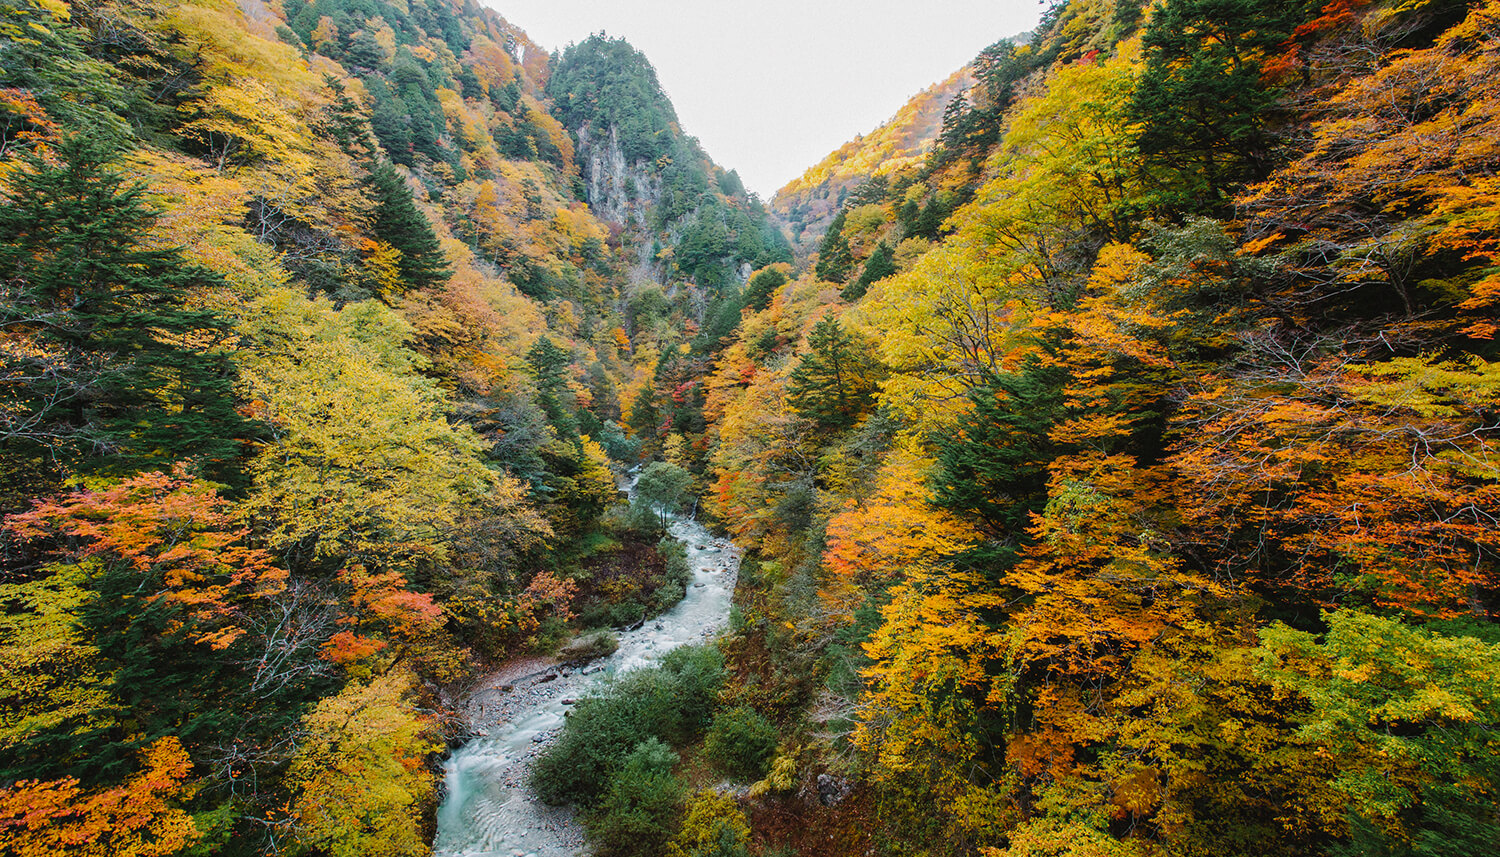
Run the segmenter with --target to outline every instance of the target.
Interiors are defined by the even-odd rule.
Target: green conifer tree
[[[744,302],[746,306],[756,311],[761,311],[768,307],[775,292],[789,280],[782,270],[774,268],[766,268],[755,273],[747,282],[744,292]]]
[[[818,321],[808,336],[809,351],[792,371],[788,400],[795,410],[825,427],[839,429],[851,427],[872,401],[874,387],[868,359],[860,350],[855,340],[834,317],[828,316]]]
[[[869,286],[898,272],[894,260],[894,251],[887,243],[881,242],[866,261],[859,277],[841,291],[841,296],[848,301],[856,301],[868,291]]]
[[[381,162],[374,167],[369,178],[369,189],[375,204],[373,230],[376,236],[387,242],[401,253],[399,268],[402,278],[414,288],[426,288],[445,282],[452,273],[446,264],[439,242],[427,218],[417,209],[410,190],[401,176],[389,163]]]
[[[1305,3],[1280,0],[1167,0],[1152,16],[1143,37],[1146,65],[1136,90],[1131,110],[1140,125],[1140,151],[1172,176],[1168,183],[1176,185],[1166,202],[1177,207],[1191,208],[1216,205],[1237,185],[1266,177],[1274,165],[1274,144],[1267,125],[1273,117],[1277,92],[1263,80],[1263,57],[1286,41],[1301,18]]]
[[[578,428],[576,415],[563,406],[563,394],[566,389],[569,369],[572,362],[572,355],[545,335],[540,337],[526,355],[537,389],[536,402],[561,437],[571,439],[577,436]]]
[[[224,285],[217,275],[184,259],[179,250],[146,249],[139,243],[158,215],[144,201],[145,186],[131,182],[113,167],[114,153],[81,135],[65,139],[55,150],[55,164],[29,154],[12,177],[0,203],[0,335],[5,346],[0,374],[0,448],[5,458],[43,456],[68,469],[124,473],[198,458],[221,478],[231,469],[252,426],[233,407],[234,370],[227,347],[231,326],[211,311],[195,306],[192,295]]]
[[[846,212],[841,209],[830,224],[818,251],[818,259],[815,269],[815,276],[822,281],[842,284],[846,281],[854,261],[847,239],[841,232],[845,223]]]
[[[998,374],[969,394],[974,408],[960,421],[957,432],[939,439],[938,470],[933,474],[936,504],[981,522],[995,540],[1012,548],[1024,537],[1032,513],[1040,510],[1047,500],[1048,464],[1059,452],[1050,437],[1051,429],[1067,415],[1062,390],[1067,370],[1031,357],[1014,373]]]

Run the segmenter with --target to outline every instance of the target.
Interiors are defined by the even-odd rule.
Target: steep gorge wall
[[[631,282],[661,282],[667,273],[665,264],[656,258],[655,242],[650,225],[655,207],[660,204],[662,193],[662,178],[644,162],[629,164],[619,140],[618,127],[610,126],[607,132],[584,125],[577,130],[576,158],[585,184],[588,203],[595,216],[622,229],[622,242],[629,261],[629,278]]]

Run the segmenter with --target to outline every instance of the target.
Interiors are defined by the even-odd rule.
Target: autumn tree
[[[902,438],[885,457],[869,495],[858,502],[850,498],[827,522],[827,549],[822,558],[830,573],[819,594],[827,607],[837,616],[851,616],[861,601],[889,585],[917,573],[932,573],[973,547],[977,534],[972,526],[935,504],[926,489],[935,463],[912,438]]]
[[[1250,584],[1285,604],[1328,605],[1354,598],[1422,618],[1485,613],[1495,585],[1493,568],[1484,558],[1495,550],[1488,521],[1496,514],[1496,473],[1485,437],[1495,390],[1492,365],[1482,360],[1465,367],[1404,358],[1368,367],[1318,358],[1295,339],[1261,339],[1235,375],[1189,398],[1178,424],[1194,426],[1173,455],[1174,466],[1198,487],[1181,502],[1186,544],[1212,544],[1217,574],[1245,575]]]
[[[1266,297],[1287,317],[1309,317],[1332,323],[1378,323],[1390,316],[1424,337],[1430,328],[1490,339],[1497,330],[1492,308],[1500,291],[1495,265],[1500,253],[1493,222],[1497,185],[1487,176],[1500,161],[1495,129],[1500,128],[1500,100],[1487,84],[1500,70],[1494,3],[1479,4],[1429,48],[1391,52],[1388,62],[1369,74],[1352,78],[1320,102],[1307,153],[1251,190],[1244,202],[1256,240],[1248,248],[1263,257],[1280,259],[1288,277]]]
[[[179,741],[164,737],[142,750],[143,770],[120,786],[86,791],[74,777],[51,781],[21,780],[0,791],[0,847],[17,857],[43,857],[50,854],[71,857],[161,857],[179,853],[202,837],[191,816],[177,805],[188,798],[191,788],[186,782],[193,766]]]
[[[88,573],[82,566],[68,566],[34,580],[0,584],[0,597],[7,609],[0,623],[0,711],[0,752],[12,761],[5,765],[5,776],[28,776],[52,769],[71,748],[110,727],[107,665],[76,620],[99,595],[86,587]],[[29,771],[29,762],[46,760]]]
[[[414,857],[430,851],[421,836],[420,812],[436,785],[421,761],[439,747],[433,740],[432,724],[416,710],[411,700],[413,676],[399,667],[367,682],[353,682],[336,695],[323,700],[303,719],[301,743],[288,771],[289,783],[298,791],[289,811],[297,840],[337,857],[356,857],[373,854]]]
[[[259,344],[245,362],[248,385],[275,433],[274,453],[260,457],[253,466],[254,485],[247,506],[265,532],[268,543],[291,567],[332,573],[351,560],[378,572],[399,568],[418,581],[451,565],[450,548],[462,529],[479,537],[470,556],[504,556],[488,551],[488,546],[531,545],[548,527],[527,503],[523,484],[484,465],[485,444],[470,427],[450,424],[445,417],[452,405],[434,384],[416,374],[423,360],[402,344],[412,335],[409,323],[378,301],[364,301],[335,312],[329,302],[279,290],[267,293],[244,328]]]
[[[1274,684],[1295,694],[1305,705],[1298,732],[1337,760],[1339,768],[1331,786],[1346,799],[1347,837],[1331,851],[1336,854],[1381,853],[1419,855],[1483,853],[1500,835],[1491,806],[1500,782],[1490,727],[1500,706],[1500,688],[1494,678],[1500,646],[1440,627],[1422,628],[1346,609],[1324,615],[1328,630],[1321,638],[1276,624],[1262,631],[1258,670]]]

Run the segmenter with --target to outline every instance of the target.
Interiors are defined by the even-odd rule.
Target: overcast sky
[[[766,199],[839,145],[880,125],[915,94],[950,75],[994,41],[1033,28],[1044,6],[1033,0],[617,0],[483,0],[547,49],[559,48],[600,31],[626,39],[652,61],[687,133],[696,137],[719,165],[737,170],[748,187]]]

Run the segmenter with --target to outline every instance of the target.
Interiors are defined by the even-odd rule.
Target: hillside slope
[[[1499,577],[1495,288],[1500,252],[1495,190],[1500,12],[1495,3],[1072,0],[1052,6],[1029,45],[988,50],[967,103],[947,111],[935,144],[921,161],[879,166],[836,205],[809,263],[746,316],[707,380],[706,507],[745,549],[726,700],[772,722],[780,735],[739,813],[757,847],[830,855],[1481,854],[1500,840],[1492,803],[1500,781],[1486,727],[1497,715]],[[823,171],[777,201],[805,206]],[[857,145],[819,167],[833,176]]]
[[[890,119],[868,134],[859,136],[832,152],[798,178],[777,191],[771,202],[771,210],[789,233],[799,257],[806,257],[821,239],[836,211],[862,183],[876,177],[885,177],[910,168],[922,161],[934,145],[943,126],[943,117],[950,104],[975,84],[972,70],[966,67],[913,97]]]

